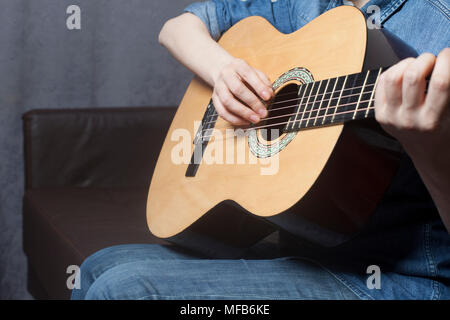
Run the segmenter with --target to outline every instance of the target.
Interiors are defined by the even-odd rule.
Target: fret
[[[372,89],[372,92],[370,96],[368,106],[365,114],[365,118],[367,118],[369,115],[369,113],[371,105],[376,89],[378,82],[379,79],[383,69],[384,68],[380,67],[378,72],[377,75],[375,83]]]
[[[336,82],[337,82],[336,88],[332,95],[330,103],[329,113],[327,115],[324,123],[325,125],[332,124],[333,119],[338,106],[337,104],[346,79],[346,76],[342,76],[337,78]]]
[[[305,128],[321,126],[366,118],[373,115],[374,111],[372,107],[374,98],[375,89],[382,71],[382,68],[359,73],[351,74],[339,77],[326,79],[301,85],[297,93],[300,101],[298,104],[295,114],[290,118],[286,127],[288,131],[293,131]]]
[[[301,84],[297,95],[298,97],[303,96],[297,100],[299,100],[299,102],[296,109],[295,116],[290,117],[286,126],[286,131],[291,131],[294,129],[295,123],[296,120],[300,111],[303,99],[307,90],[307,85],[309,84],[303,84],[302,86]]]
[[[342,88],[340,92],[339,97],[337,101],[336,106],[334,110],[333,116],[331,120],[331,123],[333,123],[336,115],[336,112],[340,103],[341,98],[348,78],[348,74],[346,77],[345,75],[343,86],[342,84]]]
[[[298,124],[298,129],[302,128],[302,125],[304,129],[307,126],[303,126],[303,122],[304,120],[308,122],[309,118],[305,118],[306,113],[310,114],[310,110],[312,107],[312,103],[310,109],[310,104],[309,102],[311,98],[311,97],[315,97],[316,93],[318,89],[318,84],[320,84],[320,82],[314,82],[311,89],[307,102],[306,102],[304,110],[301,118]]]
[[[338,83],[338,78],[333,78],[329,81],[333,84],[329,87],[332,87],[332,91],[331,89],[330,96],[326,99],[328,99],[328,103],[326,108],[324,114],[322,121],[322,125],[325,124],[325,121],[329,111],[329,109],[331,105],[332,97],[335,91],[337,83]],[[326,97],[326,94],[325,95]]]
[[[305,89],[301,100],[298,107],[295,117],[295,118],[292,124],[291,130],[299,129],[298,128],[298,119],[297,121],[300,111],[301,111],[303,106],[303,102],[305,98],[306,97],[310,95],[310,84],[312,84],[315,82],[311,82],[304,85]],[[303,115],[304,111],[303,113],[302,111],[302,117]]]
[[[325,85],[325,87],[321,94],[322,94],[322,98],[321,96],[320,102],[318,106],[314,120],[313,126],[315,126],[318,118],[319,118],[321,111],[322,105],[325,98],[326,92],[327,91],[330,80],[331,79],[328,79]]]
[[[320,99],[323,99],[323,84],[324,86],[323,80],[321,80],[318,85],[318,89],[315,95],[315,97],[313,103],[312,103],[308,119],[305,125],[305,129],[306,128],[310,126],[310,121],[314,118],[316,118],[316,116],[318,113],[318,108]],[[317,105],[317,109],[316,107]]]
[[[370,70],[370,73],[367,79],[364,90],[362,92],[361,97],[358,108],[354,115],[354,119],[363,119],[365,118],[366,110],[367,112],[370,105],[370,100],[374,89],[374,85],[376,81],[377,77],[377,73],[376,70]]]
[[[364,76],[361,74],[352,74],[348,76],[344,91],[339,102],[335,116],[332,122],[339,123],[351,119],[353,111],[357,102],[358,98],[360,94],[361,86]]]
[[[307,88],[305,94],[306,101],[303,105],[303,100],[301,107],[304,109],[302,109],[300,118],[299,120],[297,116],[296,118],[294,127],[297,131],[300,127],[300,125],[303,118],[305,114],[309,99],[310,99],[311,95],[315,82],[310,82],[312,83],[308,83]]]
[[[363,92],[364,92],[368,77],[370,73],[370,69],[366,74],[363,85],[362,86],[361,92],[358,99],[352,119],[355,119],[357,114],[358,108],[360,104],[362,96],[363,96]]]

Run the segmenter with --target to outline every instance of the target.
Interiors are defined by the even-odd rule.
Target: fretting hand
[[[450,129],[449,98],[450,90],[450,48],[446,48],[436,57],[429,53],[422,54],[417,58],[410,58],[403,60],[386,71],[381,77],[376,91],[375,106],[375,114],[377,120],[385,130],[400,141],[408,153],[412,156],[437,156],[438,152],[442,158],[446,152],[449,159]],[[427,95],[425,93],[427,78],[431,75]]]
[[[376,118],[385,130],[398,139],[413,161],[421,177],[432,197],[439,211],[441,217],[448,231],[450,232],[450,116],[449,109],[450,81],[450,48],[446,48],[436,57],[431,54],[424,54],[415,59],[411,58],[402,61],[385,72],[382,76],[376,89],[375,110]],[[430,76],[427,95],[425,94],[426,82]]]

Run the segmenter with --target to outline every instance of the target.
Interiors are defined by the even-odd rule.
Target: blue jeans
[[[270,259],[258,259],[255,255],[252,259],[226,260],[211,260],[188,254],[173,247],[149,244],[115,246],[104,249],[90,256],[81,266],[81,288],[73,290],[72,299],[231,299],[359,299],[356,295],[330,272],[315,262],[297,257],[281,257]],[[275,249],[267,247],[261,250],[261,254],[268,256],[278,255]]]
[[[231,260],[219,259],[206,259],[173,246],[166,246],[147,244],[119,245],[100,250],[86,259],[80,268],[81,288],[73,290],[72,299],[359,299],[450,299],[450,293],[450,237],[441,222],[437,220],[401,228],[392,228],[379,231],[381,222],[374,218],[374,231],[370,229],[341,247],[325,249],[314,246],[295,246],[290,249],[275,243],[263,243],[256,246],[242,259]],[[368,287],[368,281],[372,274],[367,272],[368,266],[378,266],[381,272],[381,289]]]
[[[450,236],[418,175],[412,168],[412,162],[406,157],[391,186],[371,219],[364,229],[352,239],[338,247],[326,248],[305,243],[296,243],[288,238],[278,242],[262,242],[253,247],[243,260],[213,260],[200,257],[175,248],[156,245],[122,245],[104,249],[87,258],[81,267],[81,289],[73,291],[72,299],[297,299],[450,299]],[[367,271],[373,266],[379,267],[381,288],[373,288],[367,284],[372,274]]]

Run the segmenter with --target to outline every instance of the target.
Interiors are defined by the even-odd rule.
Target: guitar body
[[[175,163],[174,156],[180,141],[180,132],[191,134],[187,145],[193,148],[192,140],[198,131],[194,124],[203,118],[213,90],[196,76],[190,84],[174,118],[159,157],[150,186],[147,205],[147,222],[152,234],[211,256],[237,257],[244,249],[278,229],[284,230],[297,237],[330,246],[342,243],[363,227],[381,199],[397,167],[395,152],[376,143],[368,143],[371,134],[381,137],[373,124],[361,126],[356,123],[334,125],[284,134],[272,141],[265,141],[264,145],[279,148],[279,152],[263,159],[250,150],[248,134],[227,139],[212,137],[204,151],[204,158],[216,157],[223,150],[223,163],[200,163],[193,176],[185,176],[190,163]],[[366,27],[365,18],[358,9],[350,6],[342,6],[327,12],[294,33],[283,35],[262,17],[250,17],[241,21],[228,30],[218,42],[235,57],[242,58],[250,65],[263,71],[274,82],[275,94],[292,83],[315,81],[360,72],[368,65],[373,66],[395,62],[398,57],[380,30],[372,39]],[[226,130],[236,129],[219,117],[214,128],[226,135]],[[238,163],[237,155],[245,149],[245,163]],[[367,52],[369,47],[386,50],[385,54]],[[268,174],[271,159],[276,170]],[[390,61],[374,61],[386,58]],[[263,140],[259,134],[256,139]]]

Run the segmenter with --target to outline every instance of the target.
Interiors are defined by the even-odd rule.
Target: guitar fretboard
[[[375,89],[383,68],[342,76],[304,84],[299,87],[296,111],[290,118],[284,129],[284,132],[297,131],[302,129],[340,123],[352,120],[368,118],[374,116],[374,100]]]

